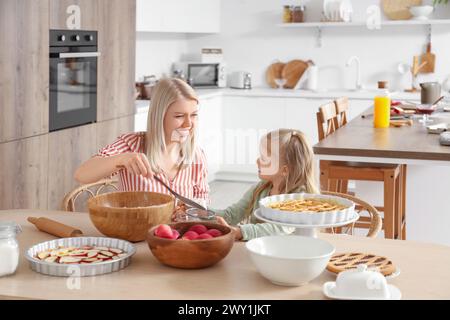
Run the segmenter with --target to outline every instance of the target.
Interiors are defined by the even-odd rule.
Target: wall
[[[164,75],[170,75],[171,66],[173,62],[181,59],[183,54],[187,51],[187,40],[186,35],[175,33],[161,33],[137,32],[136,39],[136,80],[142,80],[141,78],[145,75],[156,75],[158,78]]]
[[[327,28],[323,30],[323,45],[320,49],[316,45],[316,30],[312,28],[302,29],[298,28],[281,28],[277,26],[281,21],[281,12],[283,3],[296,3],[300,1],[244,0],[221,1],[221,33],[216,35],[188,35],[188,49],[190,53],[200,52],[200,48],[209,45],[222,46],[229,71],[245,70],[253,73],[253,86],[267,86],[265,80],[265,70],[276,59],[286,62],[292,59],[311,59],[321,67],[319,75],[319,87],[325,89],[354,87],[356,74],[355,66],[346,69],[345,64],[350,56],[355,55],[361,58],[363,84],[370,87],[375,87],[378,80],[388,80],[394,88],[404,88],[410,85],[411,80],[409,75],[400,75],[397,71],[398,63],[412,63],[413,55],[418,55],[425,51],[427,30],[427,26],[391,26],[372,31],[363,27]],[[450,55],[450,46],[446,46],[450,33],[450,26],[433,26],[433,50],[437,55],[436,74],[420,76],[419,81],[437,79],[442,81],[450,75],[450,61],[444,58]],[[365,21],[366,9],[369,5],[378,4],[380,0],[353,0],[354,21]],[[310,0],[307,5],[308,20],[319,21],[323,0]],[[450,17],[450,5],[440,5],[436,17],[443,16]],[[432,1],[424,0],[425,4]]]

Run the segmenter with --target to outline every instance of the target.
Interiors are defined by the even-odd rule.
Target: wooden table
[[[145,242],[136,243],[137,251],[129,267],[118,272],[94,277],[81,277],[80,289],[69,290],[67,286],[68,278],[52,277],[33,272],[24,257],[24,253],[27,248],[37,243],[53,239],[55,237],[39,231],[25,219],[29,216],[45,216],[79,228],[88,236],[100,236],[85,213],[72,213],[53,211],[25,210],[0,211],[0,220],[14,220],[22,226],[24,232],[18,237],[22,253],[18,270],[14,275],[0,278],[0,298],[7,299],[204,299],[270,299],[324,299],[321,289],[324,282],[334,281],[335,277],[326,271],[318,278],[303,287],[285,287],[274,285],[259,274],[253,265],[243,243],[237,242],[228,256],[215,266],[200,270],[184,270],[167,267],[155,260]],[[334,244],[339,252],[358,251],[369,252],[386,256],[393,260],[401,270],[401,274],[396,278],[388,281],[401,289],[404,299],[450,299],[450,274],[447,267],[450,263],[450,247],[394,240],[374,239],[338,235],[322,234],[320,237]]]
[[[450,223],[450,198],[447,193],[450,188],[450,146],[440,146],[439,141],[439,135],[427,133],[426,127],[417,121],[421,118],[415,115],[413,125],[398,128],[374,129],[373,124],[373,116],[364,118],[360,115],[314,146],[314,152],[318,160],[346,161],[380,163],[407,164],[406,205],[407,227],[407,239],[417,241],[450,245],[450,237],[448,230]],[[374,205],[383,205],[382,187],[372,182],[356,182],[356,191],[358,196]],[[446,112],[432,114],[433,123],[450,123],[450,113]],[[368,109],[362,114],[369,114],[373,111]]]

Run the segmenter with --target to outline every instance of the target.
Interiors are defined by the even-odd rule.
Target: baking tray
[[[29,261],[31,269],[36,272],[47,275],[60,277],[79,276],[94,276],[114,272],[122,269],[126,267],[130,264],[132,256],[136,253],[136,249],[134,245],[127,241],[115,238],[99,237],[76,237],[72,238],[63,238],[40,243],[29,248],[25,253],[25,257]],[[99,263],[91,264],[62,264],[46,262],[35,258],[36,254],[46,250],[59,248],[58,246],[70,247],[93,246],[100,246],[120,249],[124,251],[126,255],[116,260],[111,260]]]

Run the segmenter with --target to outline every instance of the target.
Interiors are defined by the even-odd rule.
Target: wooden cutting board
[[[285,83],[284,88],[289,89],[293,89],[304,73],[308,67],[308,62],[301,60],[292,60],[285,65],[282,71],[282,78],[287,80],[286,81],[286,85]]]
[[[427,52],[421,55],[420,62],[421,63],[426,62],[426,64],[421,68],[419,72],[422,73],[433,73],[435,70],[435,60],[436,58],[434,53],[431,53],[431,41],[427,46]]]
[[[272,64],[271,64],[268,68],[266,72],[266,80],[270,87],[274,88],[278,88],[278,86],[275,81],[275,79],[281,79],[282,77],[282,71],[285,65],[286,64],[281,62],[277,62]]]
[[[412,16],[409,10],[409,6],[417,6],[422,5],[422,0],[382,0],[381,2],[383,11],[388,18],[392,20],[406,20],[411,19]]]

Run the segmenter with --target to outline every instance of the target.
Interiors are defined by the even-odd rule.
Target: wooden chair
[[[364,201],[352,195],[333,192],[323,191],[322,194],[336,196],[340,197],[345,198],[352,201],[356,204],[356,211],[361,215],[362,211],[368,214],[370,223],[368,229],[367,237],[376,238],[378,234],[382,228],[382,219],[378,211],[375,207]],[[353,223],[347,230],[347,233],[353,234],[353,230],[357,223]],[[336,229],[341,233],[344,228],[337,228],[331,232],[335,232]],[[361,219],[366,217],[360,217]]]
[[[385,238],[394,239],[406,239],[405,204],[406,166],[394,164],[367,163],[335,161],[322,161],[320,163],[320,176],[321,190],[344,193],[348,193],[348,180],[371,181],[376,181],[383,182],[384,186],[384,203],[382,207],[375,207],[384,213],[383,223],[383,227],[385,234]],[[317,119],[319,138],[321,140],[333,133],[347,123],[348,98],[341,98],[333,102],[321,106],[317,115]],[[360,228],[369,228],[370,219],[366,217],[362,217],[354,226]]]
[[[116,180],[108,179],[102,179],[97,182],[89,184],[82,185],[78,187],[66,194],[62,202],[62,210],[66,211],[75,212],[73,211],[82,212],[87,212],[87,200],[90,198],[109,191],[117,191],[118,189]],[[76,203],[81,204],[76,208]]]

